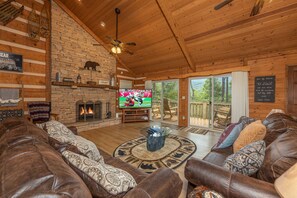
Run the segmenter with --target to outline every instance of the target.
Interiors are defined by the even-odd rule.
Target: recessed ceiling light
[[[102,21],[101,20],[100,25],[101,27],[105,27],[107,25]]]

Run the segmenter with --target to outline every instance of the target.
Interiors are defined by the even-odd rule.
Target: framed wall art
[[[22,72],[23,70],[22,66],[22,62],[23,60],[22,55],[14,54],[13,53],[0,51],[0,71],[2,70],[6,71],[17,72]]]

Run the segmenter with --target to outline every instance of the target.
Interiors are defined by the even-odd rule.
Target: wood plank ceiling
[[[275,52],[280,52],[285,49],[297,48],[297,4],[296,0],[266,0],[263,8],[260,14],[250,18],[250,13],[255,2],[254,0],[235,0],[230,4],[217,11],[213,7],[223,0],[106,0],[102,1],[94,0],[59,0],[100,38],[107,43],[106,35],[115,38],[115,16],[114,9],[117,7],[121,9],[121,13],[119,16],[119,39],[123,42],[135,41],[137,46],[128,48],[135,53],[131,55],[124,53],[120,54],[119,57],[125,65],[131,69],[136,75],[145,75],[148,73],[169,70],[177,70],[183,73],[195,70],[199,71],[199,64],[209,63],[232,58],[241,59],[255,55],[264,54]],[[104,28],[99,25],[102,20],[106,25]]]

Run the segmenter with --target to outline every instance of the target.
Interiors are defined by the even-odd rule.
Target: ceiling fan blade
[[[123,51],[131,55],[135,55],[134,54],[132,51],[125,49]]]
[[[136,43],[134,42],[128,42],[124,44],[127,44],[125,45],[136,46]]]
[[[219,10],[220,9],[233,1],[234,0],[226,0],[222,2],[214,7],[215,10]]]
[[[96,43],[94,44],[92,45],[94,46],[102,46],[102,44]]]
[[[254,16],[260,13],[260,12],[264,5],[265,0],[256,0],[253,8],[251,12],[250,16]]]
[[[111,40],[111,44],[114,46],[118,46],[120,44],[115,40]]]

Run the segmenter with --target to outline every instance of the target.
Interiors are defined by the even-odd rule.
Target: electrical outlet
[[[182,119],[185,120],[187,118],[184,116],[182,116]]]
[[[184,96],[182,96],[182,99],[185,100],[187,98]]]

